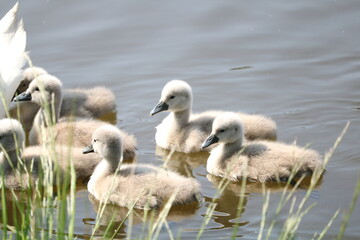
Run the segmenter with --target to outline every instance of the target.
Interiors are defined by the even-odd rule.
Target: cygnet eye
[[[39,91],[39,88],[37,87],[33,90],[35,91]]]
[[[169,97],[171,98],[169,99],[174,99],[176,97],[173,95]]]
[[[226,130],[222,129],[218,131],[221,133],[226,132],[224,131]]]
[[[94,143],[98,141],[96,140],[95,138],[93,141]]]

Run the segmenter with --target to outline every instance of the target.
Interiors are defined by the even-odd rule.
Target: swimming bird
[[[82,88],[66,89],[63,90],[63,98],[60,111],[60,117],[71,117],[69,116],[87,118],[101,118],[105,115],[110,114],[115,114],[116,108],[115,96],[111,90],[104,87],[99,86],[87,89]],[[36,104],[31,102],[20,102],[12,107],[10,110],[10,116],[14,118],[18,118],[18,109],[20,113],[20,121],[27,132],[31,129],[33,120],[40,107]],[[37,77],[48,73],[43,68],[37,67],[29,67],[24,70],[23,77],[16,91],[17,95],[27,90],[31,82]]]
[[[317,152],[311,149],[307,149],[294,145],[290,145],[278,142],[262,141],[256,141],[244,143],[244,134],[242,122],[238,115],[231,113],[225,113],[218,116],[213,122],[211,135],[205,140],[201,147],[206,148],[215,143],[220,144],[212,150],[207,162],[207,171],[216,176],[228,178],[233,181],[241,180],[245,176],[250,180],[264,182],[269,181],[284,180],[288,179],[293,170],[298,175],[313,173],[318,168],[322,168],[322,158]]]
[[[12,9],[0,20],[0,90],[0,99],[3,99],[0,104],[0,119],[4,117],[7,109],[11,101],[11,99],[16,89],[19,84],[22,72],[21,68],[23,67],[26,61],[25,55],[26,39],[26,33],[23,27],[23,22],[17,17],[18,9],[18,3],[16,3]]]
[[[177,205],[188,204],[196,201],[199,194],[199,183],[194,179],[184,177],[174,172],[167,171],[147,164],[122,164],[122,140],[120,132],[115,126],[108,125],[102,126],[95,131],[92,136],[92,144],[85,148],[82,153],[97,152],[103,159],[97,166],[88,183],[88,191],[98,200],[103,202],[107,199],[107,203],[128,207],[135,204],[135,208],[158,208],[162,205],[175,193],[175,198],[172,204]]]
[[[54,125],[54,130],[53,137],[56,144],[65,145],[69,145],[76,147],[82,147],[88,143],[94,130],[103,125],[107,125],[108,123],[102,121],[90,119],[78,119],[60,118],[60,113],[62,102],[62,85],[59,79],[54,76],[48,74],[44,74],[35,78],[30,84],[27,90],[14,98],[14,101],[30,101],[40,106],[40,108],[34,120],[32,129],[30,130],[29,141],[31,145],[37,145],[44,142],[44,138],[42,130],[44,126],[47,134],[51,133],[48,127]],[[124,139],[124,160],[130,160],[135,157],[136,143],[135,137],[122,131],[121,133]]]
[[[52,172],[56,165],[59,167],[57,172],[62,176],[69,172],[70,164],[73,164],[75,171],[77,180],[87,180],[101,159],[97,154],[90,154],[85,156],[80,152],[82,148],[74,148],[66,146],[55,145],[53,149],[50,145],[46,146],[35,146],[24,148],[25,142],[25,133],[20,123],[14,119],[0,119],[0,171],[4,176],[4,184],[6,188],[17,189],[23,189],[35,184],[40,175],[44,173],[42,157],[45,159],[52,161],[52,164],[47,165]]]
[[[165,85],[162,91],[160,101],[149,114],[154,115],[160,112],[167,111],[171,113],[156,127],[157,131],[155,136],[156,144],[162,148],[186,153],[203,151],[200,146],[210,133],[212,124],[215,117],[222,113],[222,111],[209,111],[198,114],[192,114],[191,110],[193,101],[192,90],[189,84],[181,80],[172,80]],[[244,125],[245,137],[248,140],[263,139],[276,140],[276,125],[274,121],[262,115],[238,113],[238,115],[242,117]]]

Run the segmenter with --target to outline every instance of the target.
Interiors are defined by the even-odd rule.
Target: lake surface
[[[159,165],[164,163],[162,154],[157,152],[154,139],[155,127],[166,116],[165,112],[150,118],[149,112],[159,100],[161,89],[167,81],[174,79],[185,79],[193,88],[194,98],[193,111],[198,112],[211,109],[218,109],[265,114],[274,119],[278,126],[278,140],[289,143],[296,141],[300,145],[307,145],[323,154],[329,150],[344,127],[347,121],[351,121],[349,129],[327,167],[327,171],[309,202],[318,204],[304,217],[297,234],[298,239],[309,239],[324,228],[336,210],[340,208],[341,212],[326,235],[326,239],[333,238],[338,234],[343,212],[348,209],[360,170],[360,20],[360,1],[354,1],[230,1],[120,1],[70,0],[64,1],[21,1],[20,6],[28,36],[27,47],[34,65],[41,66],[62,80],[65,88],[86,87],[101,85],[111,88],[117,96],[117,107],[118,126],[135,135],[138,140],[138,162]],[[240,219],[236,219],[236,207],[239,200],[240,186],[235,184],[228,187],[219,199],[215,212],[203,234],[203,239],[227,239],[232,233],[233,223],[240,222],[238,237],[245,239],[256,239],[259,231],[263,201],[261,186],[250,187],[246,190],[245,205]],[[188,156],[179,154],[173,157],[169,163],[172,168],[182,173],[188,172],[201,182],[205,202],[197,209],[169,218],[169,225],[175,237],[181,232],[183,239],[193,239],[201,226],[208,205],[216,191],[215,184],[207,179],[205,166],[207,154],[201,154]],[[87,238],[92,230],[96,213],[85,189],[77,192],[77,210],[75,232],[81,238]],[[344,239],[360,239],[360,210],[358,205],[351,218]],[[270,196],[269,216],[273,215],[281,194],[277,185],[269,184],[267,188],[273,190]],[[277,238],[287,215],[285,210],[274,230],[273,239]],[[0,12],[2,17],[15,1],[1,2]],[[127,236],[129,229],[125,225],[118,235],[119,239]],[[133,238],[141,229],[142,224],[134,225],[132,230]],[[160,239],[168,239],[168,231],[164,228],[160,234]],[[304,190],[294,193],[297,198],[304,198]]]

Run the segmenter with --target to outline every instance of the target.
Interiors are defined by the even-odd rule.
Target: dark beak
[[[169,105],[164,102],[162,102],[162,101],[158,103],[150,113],[151,117],[152,116],[160,112],[168,110],[169,106]]]
[[[209,146],[218,142],[219,140],[219,139],[216,135],[212,134],[205,140],[206,141],[202,144],[201,148],[204,149]]]
[[[83,154],[86,154],[94,152],[93,146],[91,143],[89,146],[85,147],[82,151]]]
[[[25,101],[31,101],[32,99],[32,97],[30,93],[24,92],[14,98],[13,99],[14,102]]]
[[[15,97],[20,94],[19,90],[16,90],[11,100],[12,101],[14,101]]]

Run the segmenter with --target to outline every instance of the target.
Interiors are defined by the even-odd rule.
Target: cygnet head
[[[165,85],[162,91],[161,97],[159,102],[150,113],[151,116],[163,111],[167,111],[176,112],[183,111],[191,108],[192,100],[192,90],[189,84],[184,81],[180,80],[172,80]]]
[[[16,146],[22,148],[24,144],[25,140],[25,134],[23,129],[21,125],[17,120],[13,119],[1,119],[0,122],[0,151],[1,153],[3,149],[9,152],[12,151],[16,150]]]
[[[241,142],[244,136],[242,123],[240,117],[235,114],[236,113],[232,113],[228,112],[230,113],[224,113],[215,118],[212,126],[212,130],[211,134],[205,141],[202,145],[202,149],[203,149],[211,145],[219,142],[220,143],[232,143],[240,140]]]
[[[35,78],[30,84],[27,90],[16,97],[15,96],[14,101],[31,101],[36,103],[40,105],[44,100],[47,102],[51,102],[53,96],[55,97],[55,101],[61,102],[62,96],[62,84],[58,78],[49,74],[44,74]]]
[[[20,83],[18,89],[17,87],[16,93],[19,94],[27,90],[31,82],[37,77],[44,74],[48,74],[47,73],[43,68],[37,67],[29,67],[23,71],[23,78]]]
[[[83,153],[86,154],[92,152],[98,153],[102,158],[118,163],[122,155],[122,143],[120,131],[117,127],[110,125],[105,125],[96,129],[92,135],[92,140],[91,144],[87,147],[83,149]]]

